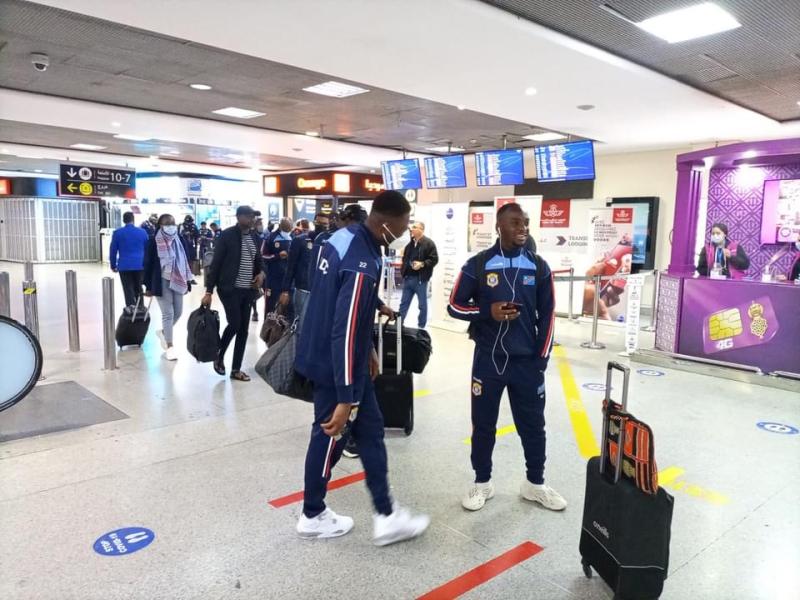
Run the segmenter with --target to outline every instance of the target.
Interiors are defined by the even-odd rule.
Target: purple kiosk
[[[678,175],[671,258],[668,272],[662,275],[657,309],[656,350],[696,358],[703,362],[727,365],[800,380],[800,282],[787,279],[799,255],[795,243],[800,233],[800,138],[750,143],[741,143],[683,154],[677,157]],[[701,248],[697,239],[700,208],[706,204],[705,242],[714,222],[727,223],[730,239],[743,246],[750,258],[750,267],[742,279],[715,279],[698,276],[695,269]]]

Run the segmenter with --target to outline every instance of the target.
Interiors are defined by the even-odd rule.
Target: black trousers
[[[220,357],[223,358],[232,340],[236,337],[231,372],[240,371],[248,337],[254,290],[237,288],[229,292],[219,294],[225,310],[227,325],[222,335],[220,347]]]
[[[142,293],[143,277],[143,271],[139,270],[140,271],[119,271],[119,274],[123,290],[125,301],[125,306],[135,305]]]

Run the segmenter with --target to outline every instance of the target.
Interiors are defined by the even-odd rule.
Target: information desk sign
[[[132,199],[136,198],[135,189],[135,170],[118,168],[111,168],[70,164],[60,164],[60,178],[59,195],[75,197],[119,197]]]

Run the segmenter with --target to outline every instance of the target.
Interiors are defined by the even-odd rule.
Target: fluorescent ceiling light
[[[734,29],[742,26],[732,15],[715,4],[707,2],[665,13],[648,19],[635,24],[640,28],[670,43],[676,43],[699,38]]]
[[[189,87],[196,90],[205,91],[213,89],[211,85],[199,83],[191,83],[193,84],[189,84]]]
[[[456,146],[438,146],[436,147],[429,147],[425,150],[436,152],[462,152],[466,149]]]
[[[38,173],[42,173],[43,172],[42,169],[34,169],[34,172]]]
[[[329,81],[320,84],[305,88],[302,90],[309,92],[331,97],[343,98],[368,92],[370,90],[359,87],[334,81]]]
[[[106,149],[108,147],[98,145],[82,143],[71,144],[70,147],[75,149],[84,150],[97,151]]]
[[[307,131],[305,133],[306,136],[315,137],[319,137],[319,132],[311,130]]]
[[[111,123],[112,127],[117,128],[121,127],[121,123],[117,121],[114,121]]]
[[[533,96],[537,94],[537,89],[533,87],[527,87],[524,92],[526,96]]]
[[[152,138],[149,137],[130,134],[115,134],[113,137],[118,139],[143,142],[148,141]]]
[[[227,107],[225,108],[212,111],[215,114],[231,117],[244,119],[248,119],[265,116],[265,113],[234,107]]]
[[[236,161],[240,161],[244,160],[245,157],[243,155],[239,154],[231,153],[229,153],[224,155],[225,158]]]
[[[10,151],[6,148],[2,148],[1,150],[0,148],[0,153],[5,154],[10,154]]]
[[[258,169],[267,170],[277,170],[281,168],[280,166],[271,164],[260,164],[259,166],[258,164]]]
[[[330,161],[325,161],[319,160],[309,159],[305,161],[306,163],[317,164],[329,164]]]
[[[523,136],[524,138],[529,140],[542,142],[551,141],[562,139],[564,139],[568,136],[553,132],[544,132],[542,133]]]

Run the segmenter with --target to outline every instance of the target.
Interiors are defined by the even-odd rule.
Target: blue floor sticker
[[[772,422],[760,422],[756,425],[767,432],[789,435],[794,435],[800,433],[799,429],[790,425]]]
[[[146,547],[154,540],[155,536],[152,530],[142,527],[129,527],[116,530],[105,534],[96,540],[93,547],[96,553],[109,556],[115,556],[133,553]]]
[[[587,383],[582,385],[583,388],[591,391],[600,392],[605,392],[606,388],[605,384],[599,383]]]
[[[654,369],[640,369],[636,372],[641,375],[648,376],[657,377],[664,376],[665,372]]]

